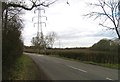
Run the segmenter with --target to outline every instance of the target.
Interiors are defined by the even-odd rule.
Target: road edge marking
[[[68,65],[67,64],[68,67],[78,70],[84,72],[88,72],[86,71],[81,69]]]
[[[108,80],[112,80],[112,79],[107,77],[106,79]]]

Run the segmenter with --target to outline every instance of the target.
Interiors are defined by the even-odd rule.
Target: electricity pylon
[[[40,47],[41,47],[45,50],[46,49],[45,44],[43,32],[42,28],[44,23],[45,27],[46,27],[46,22],[42,22],[42,18],[46,18],[44,19],[47,20],[47,17],[46,16],[42,16],[41,13],[43,12],[41,12],[42,10],[45,14],[45,10],[43,8],[39,7],[35,9],[34,12],[35,14],[37,10],[38,12],[38,14],[37,19],[38,19],[36,23],[34,23],[34,28],[37,23],[37,37],[39,41],[38,42],[38,49],[39,49],[38,53],[40,53]],[[34,17],[33,17],[32,20],[33,21],[35,20],[33,19],[37,17]]]

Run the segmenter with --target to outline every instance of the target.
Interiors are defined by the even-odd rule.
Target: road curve
[[[79,62],[67,60],[59,58],[47,56],[45,55],[41,55],[30,53],[24,53],[27,55],[31,57],[36,63],[44,72],[47,76],[50,76],[48,77],[52,79],[50,80],[118,80],[118,70],[106,68],[104,67],[94,65],[86,64]]]

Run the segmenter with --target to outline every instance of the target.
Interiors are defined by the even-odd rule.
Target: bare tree
[[[31,4],[32,5],[30,5],[26,3],[25,4],[25,0],[19,1],[21,0],[18,0],[17,4],[15,1],[11,0],[11,2],[2,2],[2,24],[3,22],[3,18],[5,20],[4,23],[4,29],[8,28],[7,27],[8,15],[9,8],[17,8],[27,10],[33,10],[31,9],[36,8],[40,6],[47,7],[48,7],[52,4],[56,2],[58,0],[53,0],[55,1],[51,0],[47,1],[49,0],[42,0],[44,1],[38,0],[29,0]],[[17,14],[18,13],[14,14],[17,15]],[[40,3],[40,1],[41,1],[41,2]],[[3,16],[4,15],[6,16]]]
[[[94,6],[98,8],[98,9],[96,12],[95,10],[85,15],[86,16],[91,17],[95,17],[95,19],[99,18],[102,19],[102,22],[98,24],[109,29],[115,30],[117,34],[119,39],[120,39],[120,1],[116,0],[98,0],[98,3],[92,4],[94,3],[90,3],[91,6]],[[109,21],[109,24],[104,23],[107,21]],[[100,8],[101,10],[102,11],[99,10]],[[110,25],[112,24],[112,26]],[[111,24],[110,23],[111,21]]]
[[[33,37],[31,41],[32,45],[34,46],[36,50],[40,50],[37,52],[39,53],[41,49],[44,49],[46,45],[45,42],[44,38],[41,38],[41,34],[40,36]]]
[[[48,33],[48,34],[45,38],[45,40],[46,46],[52,48],[55,41],[55,39],[57,35],[55,32],[52,32]]]
[[[39,41],[39,38],[37,37],[33,37],[31,41],[31,42],[33,46],[37,46]]]
[[[34,46],[36,51],[39,53],[41,52],[39,51],[43,49],[45,53],[47,49],[48,48],[52,48],[55,41],[55,39],[57,35],[55,32],[49,32],[51,33],[47,33],[49,34],[43,37],[45,38],[41,38],[41,34],[40,36],[33,37],[31,41],[32,45]]]

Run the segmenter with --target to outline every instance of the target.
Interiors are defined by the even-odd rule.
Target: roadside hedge
[[[119,58],[118,53],[119,52],[114,52],[110,51],[112,52],[106,52],[108,51],[104,52],[89,51],[84,52],[86,51],[80,51],[66,50],[49,50],[45,53],[48,55],[57,55],[63,57],[75,59],[82,61],[92,61],[98,63],[105,63],[114,64],[118,64],[118,56]]]
[[[69,58],[78,60],[83,61],[90,61],[98,63],[105,63],[114,64],[118,64],[118,60],[120,57],[118,54],[118,52],[110,51],[96,51],[88,49],[47,49],[47,50],[45,53],[42,49],[40,53],[40,54],[53,55],[57,55],[57,56]],[[31,49],[30,49],[29,50],[25,50],[25,52],[37,53],[33,50]]]

